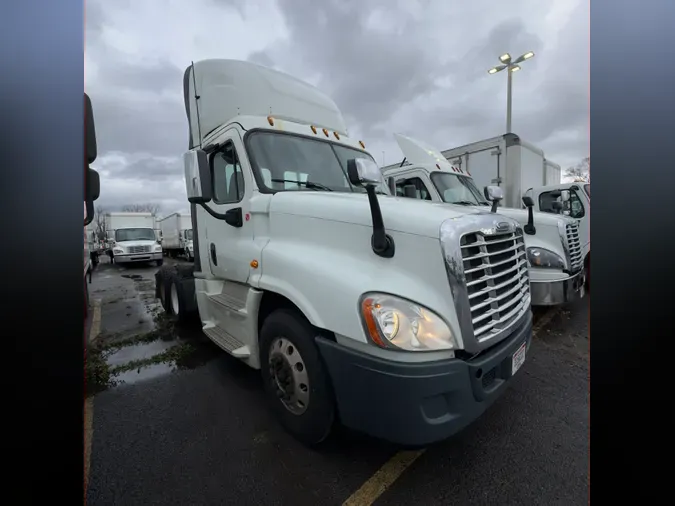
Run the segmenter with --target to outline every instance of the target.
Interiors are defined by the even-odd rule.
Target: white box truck
[[[529,269],[532,298],[532,306],[547,306],[565,304],[585,295],[585,276],[580,252],[577,248],[579,234],[577,222],[567,217],[536,212],[531,208],[527,210],[505,206],[496,207],[488,195],[489,190],[497,187],[489,184],[480,191],[474,178],[458,166],[452,166],[442,153],[420,141],[398,134],[395,138],[405,158],[403,162],[382,168],[383,176],[393,179],[392,183],[400,195],[438,203],[487,209],[517,221],[523,226],[525,249],[519,261],[525,263]],[[507,274],[517,266],[507,263],[502,266],[507,269],[496,282],[498,290],[508,278]],[[508,241],[499,246],[486,244],[484,254],[498,254],[500,247],[511,246]],[[471,281],[488,292],[490,287],[478,278]]]
[[[109,241],[108,253],[112,261],[117,264],[144,262],[155,262],[161,266],[163,262],[162,247],[157,239],[155,230],[156,226],[154,214],[147,212],[108,212],[104,217]]]
[[[194,254],[192,234],[193,234],[191,216],[188,214],[174,213],[159,220],[159,228],[162,240],[162,247],[165,254],[172,257],[183,255],[190,261],[194,261]]]
[[[527,195],[532,198],[535,211],[557,214],[564,212],[576,221],[579,229],[579,244],[569,244],[570,254],[574,256],[580,253],[586,274],[587,287],[590,281],[590,185],[587,193],[580,184],[570,191],[571,186],[561,183],[561,167],[546,158],[544,152],[536,146],[525,141],[512,132],[504,135],[442,151],[443,156],[454,165],[471,175],[479,188],[489,185],[497,185],[504,190],[504,207],[522,208],[522,197]],[[552,205],[557,198],[558,204]]]
[[[518,289],[486,305],[474,285],[467,283],[466,270],[477,269],[492,280],[492,257],[477,258],[473,249],[476,242],[511,240],[514,244],[505,257],[515,259],[524,251],[522,227],[514,220],[478,209],[439,205],[391,196],[374,159],[362,142],[349,137],[342,115],[333,101],[314,87],[288,75],[247,62],[228,60],[203,60],[190,65],[184,74],[184,97],[189,126],[189,151],[184,155],[186,188],[193,222],[194,264],[166,265],[156,273],[156,292],[166,311],[179,321],[196,309],[205,334],[222,349],[261,372],[266,395],[281,424],[294,436],[311,445],[325,440],[335,422],[393,442],[421,446],[451,436],[475,420],[502,394],[525,360],[533,329],[528,272],[524,264],[511,272]]]

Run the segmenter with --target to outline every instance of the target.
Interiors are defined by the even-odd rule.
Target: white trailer
[[[162,247],[159,243],[155,232],[156,226],[155,216],[148,212],[110,212],[105,215],[106,232],[108,236],[108,254],[113,262],[117,263],[148,262],[154,261],[160,266],[163,261]]]
[[[229,354],[261,372],[267,399],[286,430],[310,445],[326,439],[335,422],[398,443],[417,446],[448,438],[478,418],[503,392],[524,361],[532,334],[529,275],[525,264],[516,260],[525,252],[521,226],[515,220],[469,207],[435,205],[390,195],[375,160],[362,142],[349,136],[341,113],[333,101],[314,87],[288,75],[247,62],[228,60],[203,60],[185,69],[183,87],[191,143],[184,156],[186,192],[194,221],[195,264],[165,266],[156,273],[156,292],[168,314],[179,320],[196,309],[205,335]],[[494,270],[509,262],[516,264],[508,273],[514,287],[485,303],[485,297],[496,290]],[[487,241],[514,244],[498,256],[477,254],[478,244]],[[468,272],[493,286],[490,292],[467,280]]]
[[[158,219],[159,228],[162,240],[162,247],[165,254],[172,257],[179,255],[183,255],[190,261],[194,260],[192,220],[189,214],[174,213],[159,220]]]

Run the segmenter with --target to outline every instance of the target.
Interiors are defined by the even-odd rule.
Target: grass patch
[[[191,344],[183,342],[174,346],[163,352],[148,358],[136,360],[108,369],[113,376],[125,372],[135,370],[139,371],[144,367],[164,363],[174,363],[177,367],[181,368],[184,363],[196,349]]]

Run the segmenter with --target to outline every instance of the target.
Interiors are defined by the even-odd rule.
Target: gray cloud
[[[552,159],[570,164],[588,154],[588,59],[589,35],[587,2],[582,2],[570,13],[565,1],[512,0],[505,8],[495,9],[494,0],[432,2],[428,0],[279,0],[270,2],[235,0],[196,0],[200,5],[185,6],[186,13],[198,8],[222,9],[223,17],[232,12],[249,27],[267,16],[274,20],[280,12],[286,33],[274,41],[265,30],[251,30],[249,40],[241,40],[250,61],[281,70],[316,84],[337,102],[351,130],[366,142],[378,159],[385,150],[388,164],[399,155],[391,133],[403,132],[444,149],[504,132],[506,83],[504,72],[491,77],[486,73],[503,50],[517,55],[532,49],[538,55],[514,75],[513,129],[525,139],[541,145]],[[141,4],[88,0],[86,12],[86,49],[96,66],[95,78],[85,85],[94,103],[101,165],[106,172],[101,200],[119,206],[135,199],[164,202],[163,206],[179,206],[185,201],[180,156],[187,146],[187,124],[182,98],[182,73],[190,58],[232,57],[233,47],[223,46],[220,52],[209,43],[210,35],[198,25],[177,18],[173,24],[150,19],[131,28],[122,25],[117,13]],[[181,30],[194,43],[188,54],[179,44],[158,55],[144,47],[169,30]],[[129,56],[130,46],[123,41],[126,29],[137,45],[134,58]],[[261,50],[260,40],[269,41]]]

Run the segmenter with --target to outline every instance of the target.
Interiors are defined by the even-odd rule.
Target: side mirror
[[[394,177],[392,176],[390,176],[387,180],[388,185],[390,192],[392,195],[396,195],[396,182]]]
[[[484,195],[486,199],[492,203],[491,213],[495,213],[498,205],[499,201],[503,200],[504,196],[503,190],[497,186],[486,186],[484,189]]]
[[[201,204],[212,201],[212,187],[210,174],[210,170],[207,153],[200,149],[197,149],[186,152],[183,157],[188,201],[192,203]]]
[[[562,202],[566,202],[570,200],[570,191],[568,190],[562,190],[561,193],[561,198]]]
[[[347,171],[350,183],[355,186],[365,186],[376,185],[382,182],[382,176],[379,168],[375,162],[362,158],[357,158],[355,159],[349,159],[347,163]]]
[[[531,235],[536,235],[536,229],[534,225],[534,218],[533,211],[534,203],[532,197],[528,195],[522,197],[523,203],[528,211],[528,220],[523,229],[526,234]]]
[[[85,112],[85,149],[86,165],[90,164],[94,162],[97,156],[97,148],[95,126],[91,102],[87,94],[84,92]]]
[[[412,198],[416,199],[417,197],[417,191],[415,185],[409,184],[411,185],[405,185],[403,188],[404,192],[404,196],[408,198]]]
[[[98,172],[90,168],[88,168],[85,173],[85,180],[84,197],[86,213],[86,216],[84,220],[84,226],[90,225],[94,218],[94,201],[99,198],[100,190],[100,178]]]

